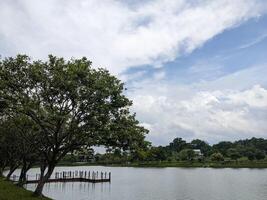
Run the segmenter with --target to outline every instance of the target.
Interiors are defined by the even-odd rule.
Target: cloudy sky
[[[137,118],[150,132],[147,139],[152,141],[154,145],[167,144],[175,137],[182,137],[188,141],[194,138],[199,138],[212,143],[222,140],[234,140],[242,138],[259,137],[267,137],[267,0],[149,0],[145,1],[137,0],[45,0],[12,0],[8,1],[0,0],[0,53],[2,57],[13,56],[19,53],[25,53],[36,59],[47,59],[48,53],[67,58],[74,57],[78,58],[85,56],[92,60],[94,67],[104,67],[108,69],[126,83],[128,97],[132,99],[134,104],[132,110],[137,113]]]

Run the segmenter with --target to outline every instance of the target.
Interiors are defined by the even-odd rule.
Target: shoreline
[[[100,163],[80,162],[74,162],[76,163],[68,162],[63,162],[58,164],[57,166],[95,166],[116,167],[131,167],[150,168],[148,167],[155,168],[162,168],[166,167],[181,168],[249,168],[262,169],[267,168],[267,161],[257,162],[252,162],[232,162],[228,163],[220,162],[202,162],[204,163],[196,162],[147,162],[131,163],[127,164],[117,163]]]

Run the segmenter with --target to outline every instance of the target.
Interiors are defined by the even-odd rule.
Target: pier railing
[[[54,182],[90,182],[94,183],[103,182],[110,182],[111,180],[111,172],[87,171],[64,171],[60,172],[56,172],[48,179],[47,183]],[[26,184],[34,183],[38,183],[40,179],[40,174],[35,174],[37,175],[30,175],[32,176],[27,175],[26,178]],[[15,182],[18,181],[19,177],[20,176],[14,175],[11,178],[11,180]]]

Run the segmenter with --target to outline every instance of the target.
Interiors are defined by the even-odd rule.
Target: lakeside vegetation
[[[243,160],[245,161],[216,162],[212,162],[184,161],[151,161],[143,162],[121,163],[102,163],[82,162],[61,162],[60,161],[59,166],[99,166],[122,167],[160,167],[158,168],[166,167],[170,167],[191,168],[267,168],[267,159],[259,161],[249,161]]]
[[[3,200],[50,200],[50,198],[42,197],[33,197],[33,192],[32,192],[20,187],[18,187],[11,182],[6,180],[5,179],[0,177],[0,199]]]
[[[86,151],[84,150],[68,155],[62,160],[61,164],[77,165],[82,164],[92,165],[94,164],[118,166],[128,166],[167,167],[232,167],[267,168],[267,162],[266,154],[267,150],[267,140],[262,138],[254,138],[235,141],[236,142],[223,141],[213,145],[209,145],[207,142],[197,139],[187,142],[181,138],[175,138],[169,145],[156,147],[147,142],[145,148],[135,150],[131,152],[123,151],[119,149],[108,149],[105,154],[94,153],[93,151]]]

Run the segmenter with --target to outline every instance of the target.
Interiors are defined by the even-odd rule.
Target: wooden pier
[[[94,183],[107,182],[111,182],[111,172],[107,173],[108,172],[104,172],[92,171],[94,172],[86,171],[65,171],[61,172],[55,172],[54,174],[54,178],[50,178],[53,176],[51,176],[46,183],[61,182],[89,182]],[[34,176],[29,177],[29,175],[27,175],[26,184],[29,184],[38,183],[40,179],[40,174],[36,174],[34,178]],[[17,181],[19,177],[15,175],[13,175],[11,179],[11,180],[15,182]]]

